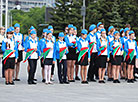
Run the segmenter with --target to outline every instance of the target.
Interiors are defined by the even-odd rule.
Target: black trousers
[[[67,80],[67,63],[66,59],[63,59],[60,64],[58,59],[57,61],[58,73],[58,77],[60,82],[66,82]]]
[[[32,82],[34,78],[36,70],[37,64],[37,59],[30,59],[28,60],[30,67],[28,78],[28,82],[32,81],[30,82]]]
[[[4,65],[4,61],[2,61],[2,75],[3,79],[5,76],[5,72]]]
[[[54,75],[54,70],[55,64],[52,64],[51,73],[51,75]]]
[[[90,65],[88,69],[88,79],[94,79],[94,74],[97,78],[98,76],[98,60],[97,53],[93,53],[91,54]]]

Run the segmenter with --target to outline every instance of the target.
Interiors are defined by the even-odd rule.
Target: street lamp
[[[0,9],[1,10],[0,13],[0,27],[2,27],[3,23],[2,25],[3,20],[2,22],[3,18],[3,0],[1,0],[1,4]]]
[[[83,29],[85,29],[85,22],[86,10],[85,0],[83,0],[83,5],[81,9],[81,14],[83,17]]]

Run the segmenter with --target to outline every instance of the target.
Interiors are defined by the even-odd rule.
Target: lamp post
[[[83,17],[83,29],[85,29],[85,22],[86,10],[85,0],[83,0],[83,5],[81,9],[81,14]]]
[[[2,27],[3,23],[2,24],[3,20],[3,0],[1,0],[0,11],[0,27]]]

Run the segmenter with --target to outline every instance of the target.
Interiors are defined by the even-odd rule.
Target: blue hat
[[[112,28],[113,30],[114,26],[110,26],[108,29],[108,33]]]
[[[13,26],[16,27],[20,27],[20,24],[17,23]]]
[[[29,33],[32,34],[36,34],[36,32],[37,31],[33,30]]]
[[[100,21],[97,25],[97,28],[103,23],[101,22]]]
[[[14,31],[14,27],[12,27],[8,28],[12,31]]]
[[[11,29],[9,27],[6,32],[9,33],[7,32],[11,32]]]
[[[129,30],[129,28],[125,28],[124,31],[124,33],[127,33],[125,32]]]
[[[47,29],[43,29],[43,33],[47,32],[49,30]]]
[[[120,32],[118,31],[116,31],[112,34],[114,35]]]
[[[121,28],[120,31],[120,33],[125,29]]]
[[[134,31],[132,29],[129,33],[129,35],[134,34]]]
[[[81,34],[87,34],[89,32],[85,29],[82,29]]]
[[[105,31],[106,33],[106,30],[105,29],[101,29],[101,32]]]
[[[60,32],[58,36],[59,37],[64,37],[64,33],[62,32]]]
[[[49,30],[48,29],[47,34],[52,33],[52,32],[53,31]]]
[[[53,29],[53,27],[54,26],[50,25],[48,26],[48,30]]]
[[[93,24],[89,27],[89,31],[93,31],[96,27],[96,26],[97,25]]]
[[[73,28],[74,27],[73,24],[69,24],[68,27],[69,28]]]
[[[74,26],[73,25],[74,30],[76,30],[78,29]]]
[[[30,29],[31,30],[35,29],[34,26],[31,26]]]

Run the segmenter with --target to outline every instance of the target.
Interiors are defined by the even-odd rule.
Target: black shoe
[[[113,78],[108,78],[107,82],[108,81],[113,81]]]
[[[131,79],[130,82],[133,83],[134,83],[133,79]]]
[[[81,84],[84,84],[85,82],[86,81],[82,81]]]
[[[102,79],[102,83],[105,83],[104,79],[103,81]]]
[[[75,80],[70,80],[70,82],[75,82]]]
[[[64,84],[69,84],[69,82],[67,81],[65,81]]]
[[[113,83],[117,83],[117,80],[113,80]]]
[[[131,80],[129,79],[128,78],[127,83],[131,83]]]
[[[32,82],[32,83],[33,84],[38,84],[33,81]]]
[[[15,79],[12,81],[20,81],[20,79]]]
[[[11,85],[15,85],[13,81],[8,83]]]
[[[31,85],[32,83],[32,81],[28,81],[28,84]]]
[[[91,79],[92,82],[98,82],[94,79]]]
[[[90,78],[86,78],[88,79],[86,80],[90,82],[92,80]]]
[[[136,82],[137,80],[134,78],[135,79],[131,79]]]
[[[42,81],[44,84],[46,80],[44,79]]]
[[[121,83],[120,82],[117,78],[117,83]]]
[[[80,79],[77,75],[75,78],[75,80],[81,81],[80,80]]]
[[[33,79],[33,81],[37,81],[37,79]]]
[[[122,80],[123,80],[126,78],[124,77],[119,78]]]
[[[99,83],[102,83],[101,79],[100,81],[99,79]]]
[[[129,78],[125,78],[125,81],[129,80],[127,79]]]
[[[5,82],[5,85],[9,85],[9,82]]]
[[[88,84],[88,81],[84,81],[85,84]]]
[[[60,84],[65,84],[62,82],[60,82]]]

